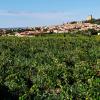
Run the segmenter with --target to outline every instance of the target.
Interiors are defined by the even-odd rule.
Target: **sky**
[[[31,27],[38,26],[53,25],[65,23],[71,21],[75,21],[80,20],[78,21],[85,20],[87,16],[92,14],[94,18],[100,18],[100,12],[99,14],[100,8],[100,0],[0,0],[0,28],[17,27]]]

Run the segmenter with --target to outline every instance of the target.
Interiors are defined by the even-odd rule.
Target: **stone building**
[[[93,19],[92,15],[88,16],[86,19],[87,21],[91,21]]]

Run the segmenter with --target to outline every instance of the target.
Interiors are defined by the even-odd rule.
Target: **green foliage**
[[[0,92],[2,95],[0,94],[0,99],[3,100],[56,100],[100,100],[100,38],[96,36],[86,36],[77,34],[73,36],[71,33],[71,35],[67,34],[52,34],[50,35],[41,36],[33,37],[0,37]]]
[[[93,24],[97,24],[100,25],[100,19],[95,19],[93,18],[92,20],[88,21],[82,21],[84,22]]]

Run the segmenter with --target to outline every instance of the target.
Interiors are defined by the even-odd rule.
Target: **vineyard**
[[[52,34],[48,35],[31,37],[20,37],[10,36],[12,37],[6,36],[1,36],[0,39],[0,100],[100,100],[100,36],[91,36],[79,35],[59,34]]]

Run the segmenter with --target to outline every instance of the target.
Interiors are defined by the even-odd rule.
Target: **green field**
[[[0,39],[0,100],[100,100],[100,36],[90,36],[78,35],[56,34],[52,34],[50,35],[31,37],[9,37],[5,36],[5,37],[1,36]]]

